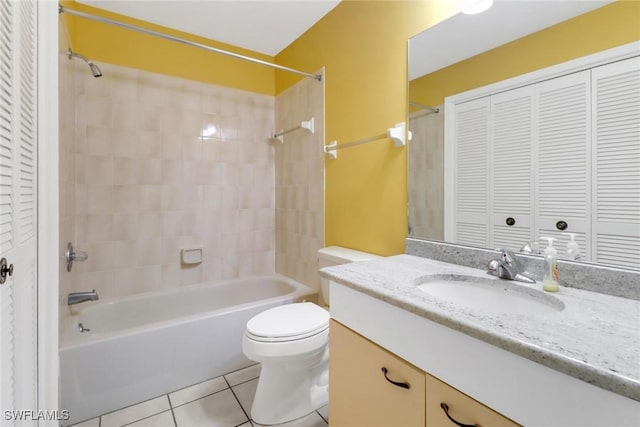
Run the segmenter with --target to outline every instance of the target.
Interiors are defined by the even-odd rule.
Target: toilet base
[[[280,362],[273,364],[263,360],[259,381],[251,411],[252,420],[259,424],[266,425],[281,424],[304,416],[328,404],[328,347],[323,351],[311,357],[317,361],[304,363],[298,359],[289,364]]]

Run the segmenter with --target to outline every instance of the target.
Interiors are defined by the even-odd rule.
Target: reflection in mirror
[[[499,86],[500,82],[640,40],[640,29],[637,24],[640,4],[626,1],[529,1],[507,2],[496,1],[492,8],[480,15],[456,15],[409,40],[409,127],[412,133],[412,140],[408,147],[409,236],[413,238],[451,241],[455,243],[493,248],[496,239],[489,237],[482,241],[457,237],[445,223],[451,223],[452,215],[445,216],[445,204],[452,205],[457,190],[472,192],[473,181],[463,185],[460,179],[454,188],[449,165],[445,171],[445,120],[450,143],[454,115],[447,116],[451,107],[444,108],[444,99],[490,85]],[[612,226],[616,231],[608,234],[624,234],[624,238],[612,243],[617,249],[607,255],[600,255],[585,242],[591,239],[590,233],[603,227],[585,223],[576,240],[582,247],[581,260],[639,269],[637,261],[640,257],[640,167],[638,172],[632,171],[623,187],[613,188],[613,192],[622,192],[629,203],[621,208],[627,218]],[[629,156],[640,158],[640,119],[636,109],[626,131]],[[515,236],[509,242],[511,249],[518,250],[527,245],[535,251],[542,235],[541,229],[534,229],[526,234]],[[565,251],[569,238],[553,228],[560,240],[556,244],[563,259],[571,258]],[[605,209],[605,203],[598,205],[595,195],[592,200],[586,199],[585,206],[597,213],[597,208]],[[531,165],[532,182],[538,179],[540,169]],[[537,213],[534,199],[527,215],[533,218]],[[490,156],[484,167],[489,171],[494,169]],[[486,157],[490,143],[486,141],[487,149],[477,155]],[[565,231],[575,232],[573,220]],[[637,96],[632,109],[640,108]],[[472,225],[470,232],[475,232],[478,225]],[[639,82],[640,70],[633,82]],[[488,227],[490,213],[485,215]]]

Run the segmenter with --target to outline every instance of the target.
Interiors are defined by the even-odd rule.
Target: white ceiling
[[[495,0],[493,5],[489,10],[477,15],[467,15],[460,13],[411,38],[409,45],[409,79],[411,80],[485,51],[605,5],[614,0]]]
[[[77,0],[78,2],[117,13],[221,42],[259,52],[273,57],[285,48],[336,6],[341,0],[155,0]]]

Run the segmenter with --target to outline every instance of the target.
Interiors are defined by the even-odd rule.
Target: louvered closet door
[[[488,181],[489,137],[490,128],[489,124],[490,102],[488,97],[457,105],[455,109],[455,126],[453,139],[454,143],[453,156],[455,160],[454,181],[454,214],[453,235],[451,239],[446,235],[445,239],[456,243],[483,247],[489,245],[489,202],[490,198]]]
[[[491,187],[491,247],[518,250],[533,240],[533,190],[534,126],[535,120],[534,111],[534,86],[528,86],[491,96],[491,126],[492,130],[491,145],[491,168],[489,172]]]
[[[594,261],[626,267],[640,268],[640,56],[592,69],[593,111],[593,133],[594,137],[593,152],[594,173],[593,178],[593,210],[594,214],[593,231]]]
[[[585,239],[591,229],[590,199],[591,177],[591,116],[590,71],[584,71],[543,82],[536,85],[536,113],[538,117],[538,152],[536,158],[536,237],[545,236],[555,237],[559,239],[556,245],[560,258],[564,257],[568,237],[561,235],[562,221],[567,224],[566,232],[574,232],[582,254],[590,261],[591,243]],[[545,247],[547,243],[541,242],[541,247]]]
[[[36,164],[36,101],[36,1],[14,1],[0,0],[0,257],[5,257],[15,268],[13,276],[0,286],[0,407],[4,410],[37,410],[36,387],[36,345],[37,341],[36,318]],[[4,411],[0,416],[0,425],[13,425],[15,421],[7,420]],[[18,425],[29,425],[33,423],[23,421]]]

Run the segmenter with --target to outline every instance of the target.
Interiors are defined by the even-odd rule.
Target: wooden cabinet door
[[[340,324],[332,320],[330,328],[330,401],[329,406],[331,427],[409,427],[425,425],[425,374],[410,364]],[[409,389],[393,384],[389,381],[409,384]],[[386,377],[382,370],[386,368]]]
[[[449,416],[461,424],[471,426],[475,425],[479,427],[515,427],[520,425],[487,407],[452,387],[427,374],[426,375],[426,427],[456,427],[456,425],[447,415],[441,404],[446,404]]]

